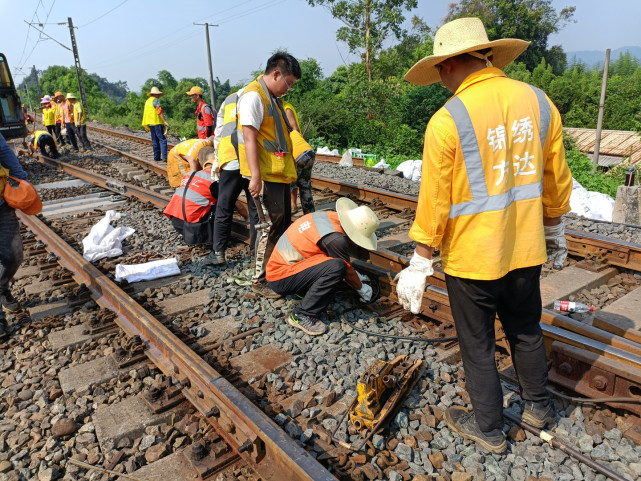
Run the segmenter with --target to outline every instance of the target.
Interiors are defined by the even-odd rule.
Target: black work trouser
[[[65,145],[65,141],[64,136],[61,135],[61,123],[56,123],[55,126],[55,134],[56,142],[61,145]]]
[[[467,279],[446,275],[446,282],[465,372],[466,385],[479,427],[483,432],[503,428],[503,397],[495,360],[495,318],[497,313],[509,343],[513,361],[521,387],[521,398],[539,403],[550,398],[546,388],[548,375],[545,349],[540,323],[542,308],[540,281],[541,265],[513,270],[498,280],[487,281]]]
[[[257,283],[265,281],[265,271],[266,265],[273,250],[281,235],[284,234],[291,223],[291,196],[289,183],[284,183],[264,181],[263,184],[262,194],[258,198],[263,208],[263,211],[267,211],[271,225],[267,228],[261,229],[257,233],[254,251],[254,273],[252,278],[252,282]]]
[[[46,128],[50,135],[57,140],[58,134],[57,136],[56,129],[56,125],[54,124],[55,125],[50,125],[46,126]]]
[[[52,136],[41,135],[38,140],[38,146],[41,154],[49,157],[53,159],[59,158],[59,154],[57,150],[56,145]]]
[[[91,149],[91,145],[87,136],[87,129],[86,124],[84,124],[79,127],[77,127],[79,136],[79,138],[82,144],[84,149],[89,150]]]
[[[325,309],[345,277],[347,266],[343,260],[333,258],[310,267],[298,273],[280,280],[267,282],[271,289],[281,295],[294,294],[304,295],[303,299],[294,309],[294,314],[304,314],[309,316],[318,317]]]
[[[79,133],[77,127],[72,123],[67,123],[66,125],[67,135],[67,139],[71,144],[74,150],[76,151],[80,150],[78,148],[77,137],[79,137]]]
[[[0,207],[0,244],[3,248],[0,248],[0,293],[9,289],[9,283],[17,271],[23,259],[23,247],[19,224],[16,214],[14,209],[5,202]]]
[[[216,208],[216,213],[213,248],[215,252],[224,252],[228,244],[232,228],[233,216],[235,205],[241,191],[245,193],[249,215],[250,229],[250,246],[254,246],[256,239],[256,235],[255,226],[258,222],[258,216],[256,206],[248,190],[249,180],[242,177],[239,170],[227,170],[221,169],[220,173],[218,193]]]

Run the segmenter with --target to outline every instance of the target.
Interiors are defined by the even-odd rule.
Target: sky
[[[126,81],[130,90],[137,92],[148,78],[155,77],[160,70],[169,70],[177,80],[187,77],[209,77],[204,26],[198,26],[193,23],[210,23],[210,37],[214,78],[229,79],[232,84],[249,79],[252,71],[262,69],[268,57],[278,48],[285,49],[299,59],[314,58],[319,62],[325,75],[330,75],[340,64],[358,61],[358,55],[350,53],[345,43],[335,41],[335,32],[342,24],[321,7],[312,7],[304,0],[203,0],[196,2],[120,0],[0,0],[0,51],[6,55],[16,83],[35,65],[38,70],[44,70],[51,65],[74,66],[73,53],[59,44],[71,48],[69,28],[65,25],[56,25],[70,17],[74,23],[81,65],[85,70],[113,81]],[[641,17],[641,0],[552,0],[557,11],[568,5],[576,5],[575,22],[549,38],[549,45],[561,45],[565,51],[614,49],[625,46],[641,46],[638,22]],[[407,14],[406,19],[416,14],[434,29],[441,25],[451,0],[418,0],[418,8]],[[24,22],[45,24],[40,29],[55,40],[48,38]]]

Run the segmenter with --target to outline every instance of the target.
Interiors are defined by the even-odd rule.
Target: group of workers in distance
[[[35,130],[28,138],[28,147],[30,155],[37,151],[56,160],[60,155],[58,146],[62,147],[69,144],[74,152],[83,152],[92,150],[87,134],[85,109],[73,93],[69,93],[65,96],[59,91],[52,96],[46,95],[41,99],[39,110],[42,110],[43,122],[46,130]],[[79,148],[78,141],[83,145]]]
[[[547,363],[540,322],[542,310],[540,283],[541,264],[551,259],[555,268],[561,268],[568,254],[561,215],[569,211],[572,176],[565,160],[560,112],[541,89],[506,77],[501,70],[527,49],[529,42],[512,38],[489,41],[483,23],[477,18],[461,18],[445,24],[435,33],[433,54],[414,64],[404,79],[418,85],[429,85],[441,81],[453,95],[430,120],[426,128],[421,183],[416,216],[409,235],[417,244],[409,264],[396,278],[396,294],[403,307],[419,314],[427,280],[433,273],[433,249],[438,246],[465,371],[466,386],[473,408],[470,412],[458,407],[447,408],[444,419],[452,431],[498,454],[506,449],[501,387],[495,361],[494,323],[497,314],[508,339],[523,398],[523,421],[540,428],[557,419],[547,388]],[[264,74],[224,100],[214,124],[204,124],[203,137],[178,144],[169,154],[167,171],[177,192],[165,212],[177,228],[188,229],[194,239],[205,238],[214,245],[205,262],[223,266],[235,204],[252,225],[253,291],[266,299],[294,293],[303,297],[287,318],[290,324],[310,335],[322,335],[327,327],[319,318],[344,279],[365,303],[372,298],[372,289],[351,265],[351,259],[377,247],[376,232],[379,222],[372,210],[341,197],[334,211],[315,211],[308,183],[314,153],[300,136],[298,122],[281,99],[301,77],[300,65],[290,54],[278,52],[268,60]],[[17,308],[7,284],[20,264],[15,248],[0,250],[0,301],[5,309]],[[16,247],[20,237],[14,212],[0,201],[0,244]],[[162,139],[164,119],[157,100],[163,93],[153,88],[144,113],[153,137]],[[290,185],[298,178],[298,187],[310,194],[302,204],[304,215],[291,222]],[[4,140],[0,138],[0,165],[18,178],[24,174]],[[189,93],[205,121],[211,112],[202,106],[202,94],[194,88]],[[239,192],[246,191],[247,209],[237,204]],[[165,158],[159,139],[159,159]],[[0,328],[7,330],[2,314]]]

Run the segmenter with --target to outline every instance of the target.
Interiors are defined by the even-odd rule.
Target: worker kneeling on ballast
[[[326,331],[326,326],[319,318],[343,280],[356,290],[362,302],[368,302],[372,295],[372,287],[362,282],[366,277],[360,276],[350,264],[351,257],[359,257],[358,253],[361,249],[376,250],[377,241],[375,232],[379,225],[379,221],[375,213],[367,206],[359,206],[349,199],[341,197],[336,204],[336,211],[315,212],[307,214],[296,220],[279,239],[266,267],[266,278],[271,289],[281,295],[294,294],[305,295],[288,318],[288,323],[310,335],[320,335]]]

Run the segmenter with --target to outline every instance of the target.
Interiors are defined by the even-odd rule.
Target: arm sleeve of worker
[[[334,232],[325,236],[318,241],[317,245],[332,258],[342,259],[347,264],[347,270],[345,279],[350,285],[356,289],[360,289],[362,286],[361,282],[350,262],[350,244],[347,237],[345,235],[338,232]]]
[[[22,167],[13,151],[7,143],[4,137],[0,133],[0,165],[5,168],[9,169],[9,175],[21,179],[26,179],[28,176]]]
[[[543,216],[555,218],[570,211],[570,197],[573,183],[571,173],[565,158],[565,152],[563,142],[562,126],[561,117],[555,105],[548,98],[551,108],[551,117],[546,142],[544,148],[544,165],[542,187]]]
[[[158,98],[154,98],[153,102],[153,106],[156,110],[159,115],[161,115],[163,114],[163,110],[161,106],[160,102]]]
[[[449,113],[441,109],[432,119],[426,129],[420,190],[415,219],[409,233],[410,238],[417,242],[434,248],[439,245],[444,234],[449,217],[451,204],[452,176],[457,146],[457,140],[454,134],[456,129]]]
[[[240,125],[253,127],[259,131],[262,123],[265,111],[264,106],[259,94],[256,92],[245,92],[239,99],[237,104],[238,114]]]
[[[203,108],[202,112],[203,116],[203,121],[205,126],[213,126],[214,124],[214,116],[215,114],[213,108],[207,104]]]

